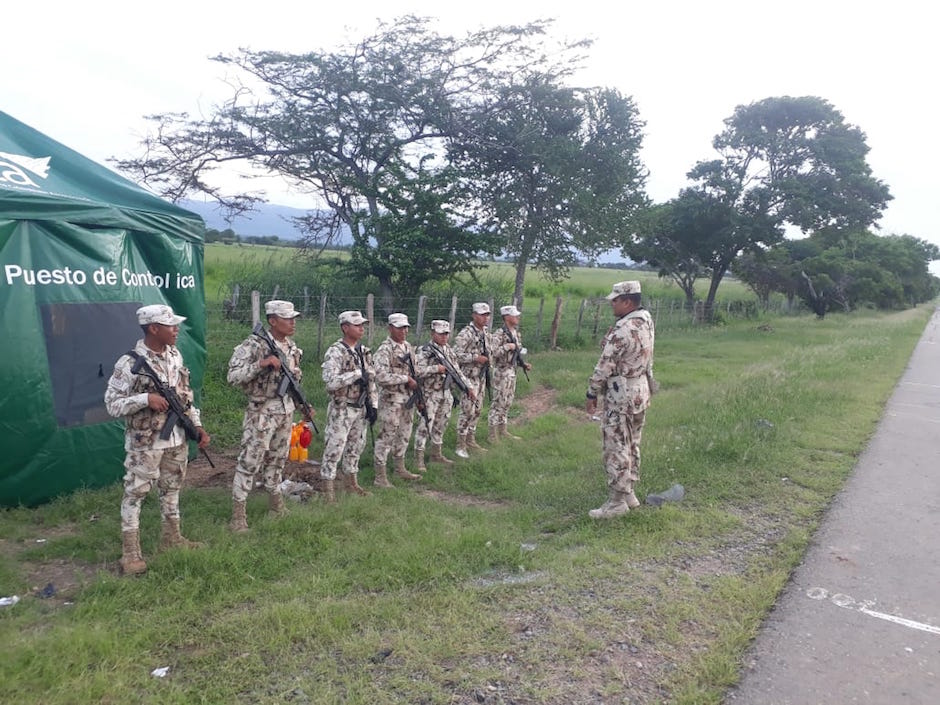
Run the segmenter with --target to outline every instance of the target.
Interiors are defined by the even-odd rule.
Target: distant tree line
[[[172,113],[155,116],[142,158],[116,161],[117,167],[175,201],[199,193],[210,195],[235,214],[260,201],[258,194],[224,192],[212,183],[212,169],[241,161],[286,179],[296,190],[311,194],[312,211],[298,220],[305,254],[316,259],[347,229],[353,237],[349,258],[341,264],[349,278],[374,281],[386,309],[396,297],[415,295],[428,282],[475,274],[481,262],[501,255],[515,263],[514,299],[521,302],[528,267],[558,282],[575,266],[613,248],[675,280],[692,301],[697,279],[709,279],[705,309],[710,309],[722,278],[733,270],[765,300],[767,290],[811,300],[817,309],[849,308],[861,302],[891,306],[922,301],[938,284],[925,270],[936,249],[907,236],[873,244],[870,230],[891,198],[888,188],[871,174],[864,134],[825,100],[815,97],[778,97],[737,108],[713,143],[718,157],[695,164],[688,174],[691,184],[667,203],[652,204],[644,191],[648,171],[639,158],[644,125],[633,99],[611,88],[573,87],[567,83],[582,64],[590,41],[558,42],[549,38],[550,21],[486,28],[460,37],[438,34],[427,19],[408,16],[379,26],[373,34],[334,50],[300,54],[244,50],[214,58],[243,78],[228,101],[200,120]],[[793,227],[806,236],[799,247],[783,237]]]

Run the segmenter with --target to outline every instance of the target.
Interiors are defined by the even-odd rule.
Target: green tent
[[[116,359],[143,336],[134,312],[143,304],[165,303],[189,319],[182,325],[178,345],[192,373],[193,387],[200,391],[205,364],[206,323],[203,278],[204,223],[199,216],[176,207],[0,111],[0,308],[3,327],[0,362],[0,506],[35,505],[81,487],[94,487],[113,482],[123,475],[123,422],[108,417],[102,398]]]

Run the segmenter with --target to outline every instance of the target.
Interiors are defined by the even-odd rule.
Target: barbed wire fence
[[[221,304],[209,304],[210,327],[217,327],[217,339],[236,340],[263,318],[263,302],[272,299],[284,299],[292,302],[303,315],[298,321],[295,337],[304,348],[319,359],[328,347],[340,334],[338,316],[344,310],[360,310],[368,320],[363,341],[368,347],[374,347],[385,338],[387,315],[393,312],[406,313],[411,323],[410,341],[416,345],[429,341],[431,320],[446,319],[455,332],[470,322],[470,306],[477,301],[486,301],[493,312],[493,327],[500,327],[499,307],[514,303],[523,311],[520,326],[527,348],[537,351],[584,347],[601,339],[613,321],[608,301],[604,297],[586,298],[560,296],[527,300],[524,304],[484,297],[472,298],[444,295],[425,295],[396,301],[393,310],[385,311],[373,294],[345,296],[315,292],[306,287],[293,291],[277,286],[270,291],[243,291],[236,283]],[[708,310],[701,301],[689,306],[684,301],[666,298],[652,299],[642,301],[653,317],[658,331],[696,326],[721,320],[756,319],[770,315],[793,315],[805,312],[801,305],[789,305],[785,300],[773,301],[770,307],[761,307],[756,300],[732,300],[716,303]]]

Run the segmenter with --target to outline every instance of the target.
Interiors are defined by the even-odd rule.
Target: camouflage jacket
[[[492,356],[490,334],[486,328],[480,330],[470,322],[459,332],[454,343],[453,349],[462,371],[466,377],[472,380],[479,380],[484,366],[476,362],[475,358],[480,355]]]
[[[504,325],[493,332],[490,338],[492,355],[491,360],[494,371],[498,369],[503,374],[514,372],[516,365],[516,352],[522,345],[521,335],[518,330],[510,330]],[[507,348],[513,341],[517,345],[516,349]]]
[[[241,387],[247,394],[251,408],[258,410],[264,409],[276,413],[292,414],[295,409],[295,403],[290,394],[277,395],[277,389],[282,376],[280,372],[269,367],[260,367],[259,362],[270,354],[270,349],[267,343],[256,335],[251,335],[234,349],[228,365],[227,381],[231,384]],[[301,362],[303,352],[292,339],[286,338],[284,342],[275,341],[290,365],[290,370],[299,383],[302,379]]]
[[[644,309],[637,309],[619,319],[605,337],[603,350],[589,381],[587,393],[589,397],[603,396],[608,407],[617,407],[635,413],[645,410],[649,405],[651,393],[650,382],[652,371],[655,336],[654,324],[649,312]]]
[[[351,348],[340,338],[326,350],[322,367],[322,377],[330,397],[334,402],[364,407],[366,397],[362,370],[363,364],[369,379],[368,389],[373,405],[377,406],[378,402],[375,381],[375,370],[371,350],[358,344],[355,348]],[[362,356],[362,363],[360,359],[360,351]]]
[[[403,404],[410,398],[411,392],[406,385],[411,377],[407,362],[402,361],[402,357],[411,356],[414,360],[414,347],[406,340],[398,344],[389,337],[379,345],[374,356],[374,361],[376,382],[378,386],[380,403]]]
[[[123,355],[117,361],[106,388],[104,399],[108,413],[113,417],[125,417],[125,450],[155,450],[179,446],[186,441],[185,433],[178,423],[169,438],[163,441],[159,436],[167,421],[167,412],[156,412],[148,406],[148,394],[156,392],[154,381],[142,374],[132,374],[134,359],[129,355]],[[182,357],[176,346],[168,346],[162,355],[151,350],[139,339],[134,348],[135,352],[146,360],[155,373],[162,381],[175,390],[181,401],[187,409],[186,413],[197,427],[201,425],[200,412],[193,404],[194,397],[190,384],[190,370],[184,366]]]

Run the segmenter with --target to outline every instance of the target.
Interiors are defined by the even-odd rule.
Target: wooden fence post
[[[555,311],[551,327],[550,338],[550,349],[555,350],[557,347],[557,342],[558,330],[560,322],[563,300],[560,296],[556,298]]]
[[[310,299],[308,287],[304,285],[303,292],[303,298],[304,300],[302,312],[305,317],[309,314],[309,303]]]
[[[541,341],[542,329],[543,318],[545,298],[541,296],[537,316],[536,333],[535,337],[537,341]]]
[[[256,290],[251,291],[251,305],[252,325],[253,329],[260,321],[260,293]]]
[[[317,359],[322,359],[322,346],[326,313],[327,298],[326,294],[321,294],[317,337]]]
[[[452,299],[449,320],[451,331],[455,331],[456,315],[457,308],[458,302],[458,298],[456,295],[451,297]]]
[[[366,302],[366,317],[368,320],[368,329],[367,338],[368,346],[372,348],[375,327],[374,323],[374,295],[370,293],[367,295]]]
[[[580,338],[581,332],[583,315],[587,304],[587,299],[582,299],[580,304],[577,318],[576,333],[576,338]]]
[[[423,325],[427,302],[427,295],[420,295],[418,301],[418,305],[417,318],[415,324],[414,343],[417,344],[421,339]]]

